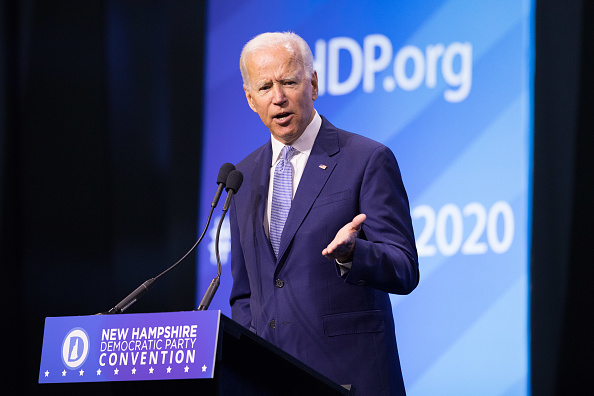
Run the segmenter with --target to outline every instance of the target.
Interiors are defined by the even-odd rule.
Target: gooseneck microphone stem
[[[217,275],[211,282],[205,293],[201,302],[197,309],[199,311],[207,310],[220,284],[220,280],[222,269],[220,258],[219,249],[219,243],[220,231],[227,211],[224,210],[218,225],[216,234],[215,243],[215,251],[218,269]]]
[[[211,282],[205,293],[201,302],[197,309],[199,311],[207,310],[220,284],[220,279],[222,270],[219,251],[219,243],[220,233],[224,219],[229,208],[231,199],[240,187],[243,181],[243,174],[237,170],[233,170],[229,175],[227,179],[227,197],[222,211],[222,215],[217,228],[215,243],[215,251],[218,269],[217,275]]]

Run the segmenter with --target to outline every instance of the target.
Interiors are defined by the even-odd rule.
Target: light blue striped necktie
[[[278,256],[281,236],[291,205],[292,197],[292,168],[290,160],[295,152],[295,148],[290,146],[284,146],[281,152],[281,158],[277,164],[274,171],[273,190],[271,206],[270,233],[270,239],[275,255]]]

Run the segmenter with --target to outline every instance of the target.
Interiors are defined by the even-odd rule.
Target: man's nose
[[[273,100],[274,104],[278,105],[282,105],[285,101],[286,103],[286,98],[283,87],[279,84],[275,84],[273,87]]]

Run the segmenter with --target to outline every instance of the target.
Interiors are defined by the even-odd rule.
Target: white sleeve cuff
[[[340,269],[341,276],[343,276],[349,272],[352,267],[352,261],[346,262],[340,262],[337,260],[335,260],[336,264],[337,264],[339,269]]]

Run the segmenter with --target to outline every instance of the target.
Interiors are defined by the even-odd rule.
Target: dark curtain
[[[201,1],[75,1],[1,1],[0,6],[0,205],[0,231],[3,304],[2,337],[9,371],[3,369],[2,376],[22,394],[52,393],[56,388],[36,385],[44,322],[46,316],[88,315],[108,310],[148,278],[154,277],[184,255],[197,238],[197,213],[200,164],[204,6]],[[191,254],[185,262],[157,282],[152,290],[126,312],[181,311],[195,309],[195,256]]]
[[[572,1],[536,0],[536,40],[534,174],[531,273],[532,282],[531,295],[531,355],[533,395],[578,395],[591,393],[591,357],[594,350],[594,322],[590,317],[591,307],[594,302],[594,288],[590,285],[594,275],[594,267],[590,250],[594,240],[592,229],[594,218],[592,203],[594,198],[593,133],[594,80],[593,75],[594,13],[592,2]]]

